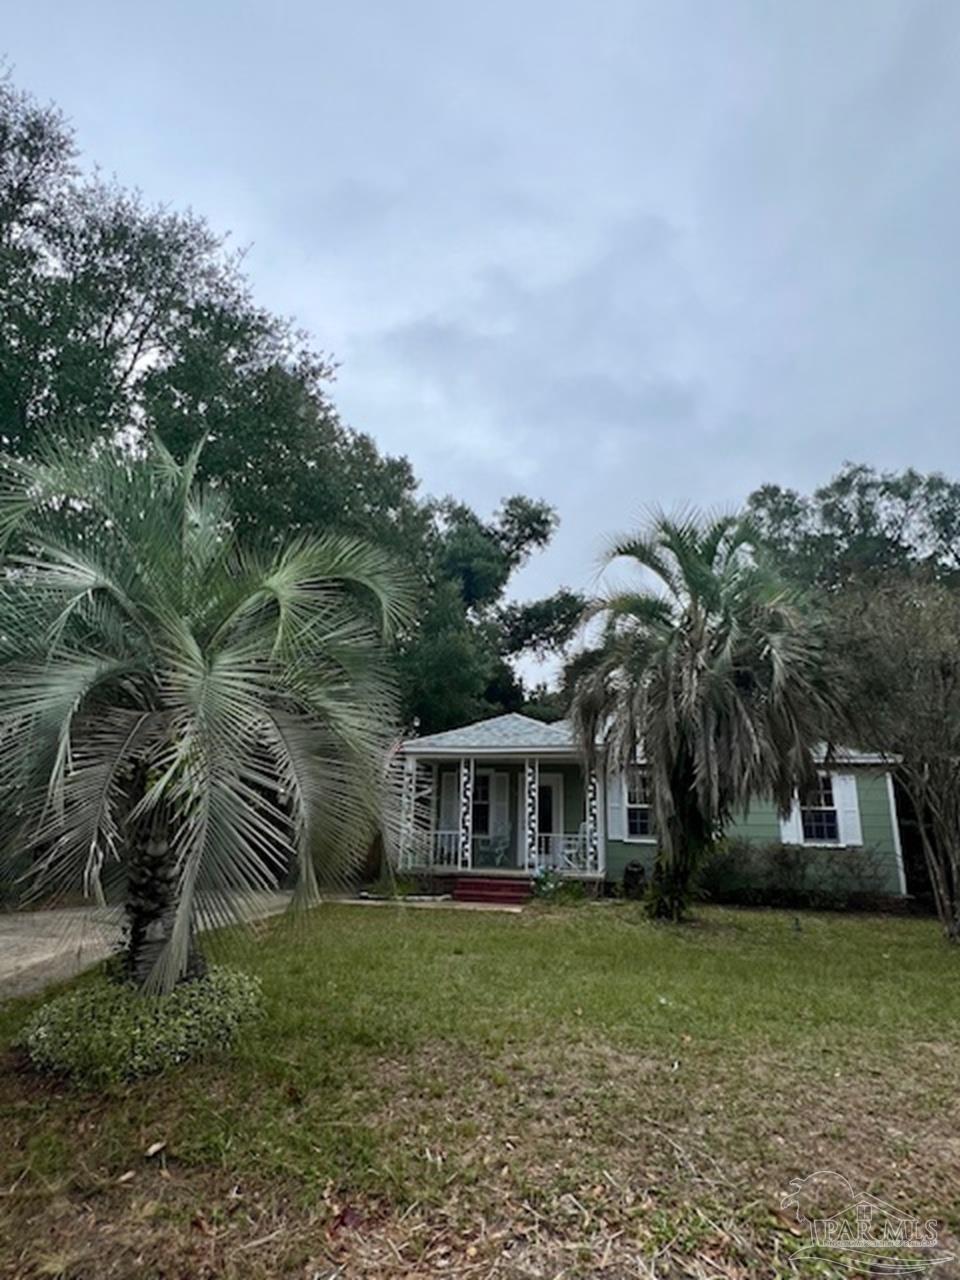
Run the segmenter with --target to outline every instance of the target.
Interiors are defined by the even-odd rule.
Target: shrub
[[[586,891],[582,882],[570,880],[556,872],[542,867],[534,877],[531,886],[534,897],[549,901],[559,905],[572,905],[585,901]]]
[[[259,1011],[261,991],[259,979],[229,968],[215,966],[202,977],[180,985],[167,995],[152,997],[142,995],[133,987],[102,976],[87,986],[69,992],[42,1006],[28,1023],[19,1040],[35,1069],[65,1074],[84,1085],[98,1086],[152,1075],[216,1049],[230,1047],[242,1025]]]
[[[698,897],[721,903],[775,907],[837,909],[876,906],[890,899],[883,893],[882,856],[871,848],[821,849],[775,843],[761,846],[739,838],[720,842],[701,869],[697,885]]]

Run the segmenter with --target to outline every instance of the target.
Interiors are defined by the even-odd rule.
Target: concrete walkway
[[[121,936],[122,914],[117,908],[70,908],[0,913],[0,1001],[37,992],[52,984],[66,980],[107,957]],[[283,911],[289,903],[289,893],[258,893],[252,897],[245,911],[250,920],[262,919]]]
[[[481,902],[471,902],[457,901],[448,896],[425,898],[412,897],[408,898],[381,898],[345,896],[328,898],[327,901],[342,905],[409,908],[462,911],[493,912],[512,914],[522,914],[523,909],[522,905]]]

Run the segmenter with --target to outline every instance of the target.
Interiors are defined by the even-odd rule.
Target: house
[[[650,874],[656,847],[650,796],[642,763],[621,774],[586,771],[568,722],[546,723],[518,714],[507,714],[452,730],[405,741],[400,749],[405,766],[399,868],[457,881],[462,897],[478,896],[499,879],[529,882],[530,876],[546,871],[584,882],[620,882],[627,864],[639,860]],[[853,864],[853,850],[870,849],[875,857],[874,891],[901,896],[906,890],[892,778],[882,756],[845,750],[820,772],[816,789],[783,820],[772,801],[759,797],[726,834],[766,846],[778,843],[815,849],[825,870],[844,857]],[[468,890],[471,877],[478,892]]]

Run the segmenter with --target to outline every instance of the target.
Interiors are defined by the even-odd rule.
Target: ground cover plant
[[[231,1046],[259,1007],[259,983],[243,971],[222,967],[213,967],[191,982],[178,984],[169,994],[145,999],[132,984],[117,981],[112,975],[98,974],[96,980],[68,991],[41,1006],[27,1023],[18,1043],[37,1070],[65,1076],[90,1087],[157,1074],[190,1059]]]
[[[912,1213],[940,1219],[948,1243],[960,1234],[960,1007],[955,956],[929,920],[703,908],[681,929],[650,923],[637,903],[587,903],[567,909],[535,904],[519,916],[390,905],[325,905],[298,926],[284,916],[260,927],[267,940],[242,962],[262,980],[264,1013],[230,1057],[214,1057],[154,1080],[84,1092],[22,1074],[10,1049],[0,1081],[0,1275],[101,1280],[125,1276],[292,1277],[456,1275],[481,1277],[798,1276],[790,1257],[806,1236],[780,1200],[791,1179],[829,1168]],[[0,1009],[0,1040],[9,1047],[34,1006],[24,1001]]]

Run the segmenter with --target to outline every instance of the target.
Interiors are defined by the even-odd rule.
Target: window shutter
[[[439,823],[440,829],[444,831],[457,831],[459,827],[458,810],[457,776],[456,772],[448,770],[441,775],[441,789]]]
[[[795,795],[789,815],[785,818],[780,816],[781,842],[786,845],[802,845],[804,841],[801,811],[798,799]]]
[[[607,838],[614,840],[624,840],[626,836],[625,795],[625,779],[621,772],[610,770],[606,775],[607,807]]]
[[[492,788],[491,834],[500,835],[506,835],[509,831],[509,778],[508,774],[500,772],[493,775]]]
[[[834,800],[837,810],[840,843],[847,846],[861,846],[863,842],[856,775],[852,774],[832,774]]]

